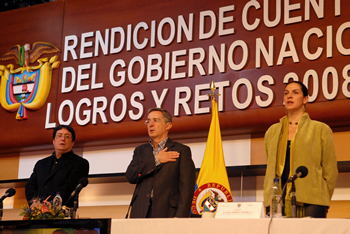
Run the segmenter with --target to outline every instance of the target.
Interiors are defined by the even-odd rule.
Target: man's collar
[[[160,143],[156,145],[156,147],[159,146],[159,147],[164,148],[165,145],[169,137],[166,137],[165,139],[160,142]],[[154,149],[154,147],[153,141],[151,138],[149,142],[150,144]]]
[[[59,159],[65,158],[69,156],[71,153],[72,152],[74,151],[70,150],[69,152],[65,153],[63,153]],[[56,156],[56,152],[54,150],[53,154],[54,158],[58,160]]]

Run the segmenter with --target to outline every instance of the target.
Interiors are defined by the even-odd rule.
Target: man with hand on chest
[[[160,108],[151,108],[148,112],[148,117],[145,123],[147,126],[150,141],[135,148],[133,158],[126,172],[126,177],[130,183],[136,184],[134,195],[132,199],[132,208],[130,218],[154,218],[177,217],[189,217],[190,213],[191,203],[195,186],[195,168],[191,156],[191,149],[187,146],[173,141],[168,137],[168,133],[172,126],[172,118],[169,112]]]

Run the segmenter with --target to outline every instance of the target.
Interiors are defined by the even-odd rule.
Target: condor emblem
[[[0,102],[3,108],[11,112],[17,111],[16,119],[20,120],[24,120],[28,118],[27,109],[36,110],[40,109],[45,103],[51,88],[51,82],[52,70],[58,68],[60,64],[57,54],[49,59],[48,57],[40,58],[42,54],[61,52],[56,46],[45,42],[35,42],[30,50],[30,44],[25,44],[24,46],[16,45],[2,55],[0,57],[0,61],[14,60],[21,67],[15,68],[14,64],[0,65]],[[40,64],[34,66],[30,64],[37,62]]]

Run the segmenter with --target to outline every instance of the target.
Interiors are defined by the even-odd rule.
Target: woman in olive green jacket
[[[289,177],[293,175],[299,166],[304,166],[309,169],[306,177],[295,180],[297,207],[297,211],[298,217],[302,217],[307,216],[325,218],[329,207],[331,198],[335,187],[338,172],[332,131],[329,126],[321,122],[311,120],[305,110],[305,106],[308,101],[308,90],[302,82],[293,81],[286,86],[284,93],[284,104],[286,109],[287,115],[280,119],[280,122],[273,125],[268,129],[265,135],[265,151],[267,158],[267,166],[264,184],[264,204],[267,208],[270,204],[270,190],[273,184],[273,178],[279,178],[283,187]],[[291,217],[291,182],[286,185],[286,192],[284,198],[284,209],[286,216]]]

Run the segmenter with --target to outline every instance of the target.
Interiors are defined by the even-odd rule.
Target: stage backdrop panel
[[[174,117],[174,124],[171,135],[174,140],[207,137],[211,118],[210,84],[213,80],[217,88],[220,125],[224,136],[264,133],[270,125],[278,121],[285,113],[282,100],[285,83],[292,79],[303,81],[310,88],[310,99],[307,109],[311,118],[325,122],[335,129],[350,125],[349,101],[350,10],[344,1],[229,1],[221,0],[213,1],[175,0],[168,1],[150,0],[139,2],[104,0],[99,1],[85,0],[58,0],[35,6],[2,13],[0,55],[5,55],[13,47],[17,56],[25,64],[19,65],[13,57],[0,60],[1,93],[0,121],[2,125],[1,132],[0,153],[51,149],[51,129],[60,124],[68,124],[74,127],[79,137],[76,143],[76,147],[139,143],[148,139],[144,125],[148,108],[156,106],[166,108]],[[39,65],[38,60],[30,61],[25,57],[34,54],[36,42],[44,42],[57,47],[59,51],[39,53],[40,59],[47,58],[51,70],[42,80],[52,80],[44,89],[31,78]],[[39,104],[29,104],[30,95]],[[24,44],[30,44],[30,50],[24,52]]]

